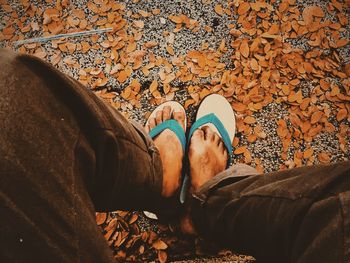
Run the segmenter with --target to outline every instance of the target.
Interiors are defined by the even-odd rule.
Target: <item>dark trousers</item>
[[[81,85],[38,59],[24,55],[16,55],[9,51],[0,50],[0,255],[0,262],[39,262],[43,261],[58,262],[104,262],[113,261],[112,254],[95,222],[95,211],[110,211],[120,209],[143,209],[165,214],[174,210],[174,200],[161,198],[162,182],[162,164],[157,150],[150,139],[139,125],[127,121],[122,115],[100,100],[91,92]],[[255,175],[253,170],[235,166],[218,175],[189,199],[193,219],[199,232],[224,245],[256,256],[258,261],[301,262],[350,262],[349,230],[350,190],[350,162],[329,166],[304,168],[264,175]]]

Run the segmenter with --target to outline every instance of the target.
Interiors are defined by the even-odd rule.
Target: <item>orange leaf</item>
[[[172,46],[167,45],[166,48],[167,52],[171,55],[173,56],[174,54],[174,50]]]
[[[234,139],[232,145],[234,147],[236,147],[239,143],[239,138],[238,137],[234,137]]]
[[[246,160],[244,160],[246,164],[248,164],[252,162],[252,159],[251,154],[247,148],[246,151],[244,153],[244,159]]]
[[[330,84],[323,79],[320,80],[320,85],[323,90],[327,90],[330,86]]]
[[[168,18],[173,22],[177,24],[182,23],[182,19],[180,17],[172,15],[168,16]]]
[[[240,15],[242,15],[246,13],[250,8],[250,6],[248,2],[242,2],[239,6],[237,12]]]
[[[248,42],[247,40],[243,40],[240,46],[239,50],[242,55],[246,58],[248,58],[249,54],[249,49]]]
[[[186,109],[191,105],[195,103],[195,100],[193,99],[189,99],[187,100],[186,100],[184,104],[184,108]]]
[[[119,72],[117,78],[117,80],[121,83],[125,82],[128,79],[132,72],[132,69],[130,68],[126,68],[126,69]]]
[[[324,13],[321,7],[315,6],[307,6],[303,11],[302,13],[303,19],[307,26],[313,22],[314,16],[319,17],[324,17]]]
[[[218,5],[215,6],[214,10],[217,14],[221,16],[223,14],[223,10],[222,6],[218,4]]]
[[[287,85],[283,85],[281,88],[283,93],[286,95],[289,95],[290,91],[289,86]]]
[[[340,121],[346,118],[347,116],[347,110],[345,109],[340,109],[337,114],[336,119],[337,117],[337,121]]]
[[[329,163],[331,159],[328,153],[323,152],[318,154],[318,158],[321,163]]]
[[[282,13],[288,9],[289,5],[290,4],[286,1],[283,1],[279,6],[278,12],[279,11],[281,13]]]
[[[130,97],[132,90],[130,86],[126,87],[121,93],[121,97],[125,99],[128,99]]]
[[[237,147],[234,151],[234,154],[238,154],[236,155],[244,153],[247,149],[246,146],[242,146],[238,148]]]
[[[272,24],[270,28],[269,29],[268,33],[272,35],[278,34],[280,32],[279,25],[275,24]]]
[[[349,40],[347,39],[340,39],[336,41],[336,46],[337,48],[342,47],[348,44],[349,42]]]
[[[248,134],[247,141],[251,143],[252,143],[256,141],[257,137],[255,134],[250,134],[249,136]]]
[[[236,111],[241,112],[247,109],[247,105],[246,105],[242,103],[236,102],[238,103],[232,103],[232,108]]]
[[[97,225],[101,225],[102,224],[106,221],[107,217],[107,213],[96,213],[96,221]]]
[[[294,79],[289,82],[289,83],[294,86],[298,85],[300,82],[300,80],[298,79]]]
[[[156,79],[154,79],[149,88],[151,93],[152,93],[157,90],[158,86],[158,83]]]
[[[251,68],[255,71],[258,71],[259,69],[259,65],[256,59],[252,58],[251,62],[250,60],[250,64]]]
[[[311,100],[310,98],[306,98],[304,99],[303,99],[302,103],[300,105],[300,109],[302,110],[306,110],[306,109],[308,106]]]
[[[156,41],[150,41],[148,42],[147,42],[143,45],[147,48],[152,48],[159,45],[158,44]]]
[[[159,239],[153,243],[152,246],[154,248],[158,250],[163,250],[167,249],[168,245],[163,241]]]
[[[158,251],[158,259],[160,262],[161,263],[165,263],[167,260],[167,255],[165,251],[160,251],[162,250]]]
[[[133,23],[135,26],[136,27],[141,29],[144,28],[144,22],[140,20],[135,20]]]
[[[311,116],[311,124],[315,124],[315,123],[319,122],[319,121],[323,115],[323,112],[319,111],[314,112]]]
[[[248,124],[252,124],[256,122],[256,119],[255,118],[251,116],[248,116],[244,118],[244,123]]]
[[[314,152],[312,148],[308,148],[303,154],[303,158],[306,159],[310,158],[312,156],[313,152]]]
[[[335,131],[335,129],[334,125],[328,122],[325,122],[325,131],[330,132],[330,133]]]
[[[132,224],[137,221],[138,217],[138,216],[135,212],[130,219],[129,222],[129,224]]]

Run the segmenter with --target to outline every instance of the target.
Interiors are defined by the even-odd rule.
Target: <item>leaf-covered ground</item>
[[[111,1],[107,0],[79,1],[58,1],[0,0],[0,46],[37,56],[77,79],[128,117],[143,123],[155,106],[166,100],[177,100],[185,106],[192,121],[197,106],[203,97],[211,93],[223,94],[229,101],[236,113],[237,133],[234,143],[234,163],[242,162],[255,166],[261,173],[308,165],[348,160],[350,143],[350,63],[349,26],[350,1],[321,1],[271,0],[241,1],[205,0],[169,1],[155,0]],[[159,225],[144,218],[141,213],[118,211],[110,214],[97,214],[97,221],[118,260],[170,260],[194,258],[199,262],[200,256],[214,256],[219,253],[220,261],[250,261],[251,257],[237,256],[228,251],[220,251],[197,238],[191,239],[179,236],[177,228]],[[106,29],[110,31],[91,35],[61,38],[49,41],[21,44],[17,41],[60,34],[88,31],[95,29]]]

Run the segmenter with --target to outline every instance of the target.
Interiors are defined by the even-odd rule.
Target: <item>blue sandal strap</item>
[[[188,138],[188,143],[191,138],[195,130],[206,124],[211,123],[216,127],[221,136],[221,138],[227,150],[229,158],[228,157],[227,167],[229,166],[232,160],[231,155],[231,153],[233,149],[231,140],[229,135],[226,129],[222,123],[213,112],[202,117],[195,122],[192,126],[190,130]]]
[[[149,134],[151,137],[152,138],[156,137],[156,136],[166,129],[173,131],[180,141],[184,152],[186,148],[186,138],[185,133],[183,129],[179,123],[175,120],[173,119],[169,119],[171,120],[167,120],[158,125],[149,132]]]

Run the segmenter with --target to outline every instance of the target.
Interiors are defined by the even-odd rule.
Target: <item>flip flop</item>
[[[227,163],[227,169],[232,161],[231,153],[233,149],[232,144],[235,134],[236,128],[235,115],[233,110],[229,102],[223,96],[216,94],[212,94],[205,97],[199,106],[196,116],[196,121],[192,126],[189,132],[188,136],[187,145],[189,145],[192,136],[195,130],[199,129],[203,126],[208,126],[221,137],[226,148],[229,156]],[[180,202],[183,203],[185,202],[186,194],[190,181],[189,175],[185,175],[182,185],[180,195]]]
[[[155,127],[149,131],[150,138],[154,138],[166,129],[173,131],[179,140],[182,146],[184,153],[186,149],[186,136],[185,134],[186,132],[178,122],[174,119],[170,119],[163,122]],[[161,111],[166,106],[170,106],[171,108],[170,116],[175,112],[183,112],[185,116],[184,124],[186,129],[187,125],[187,119],[185,110],[181,104],[175,101],[167,101],[169,102],[165,102],[160,105],[155,109],[153,111],[146,122],[146,125],[148,125],[151,119],[156,117],[156,112]],[[149,218],[155,220],[159,218],[156,215],[152,213],[147,211],[143,211],[144,215]]]

